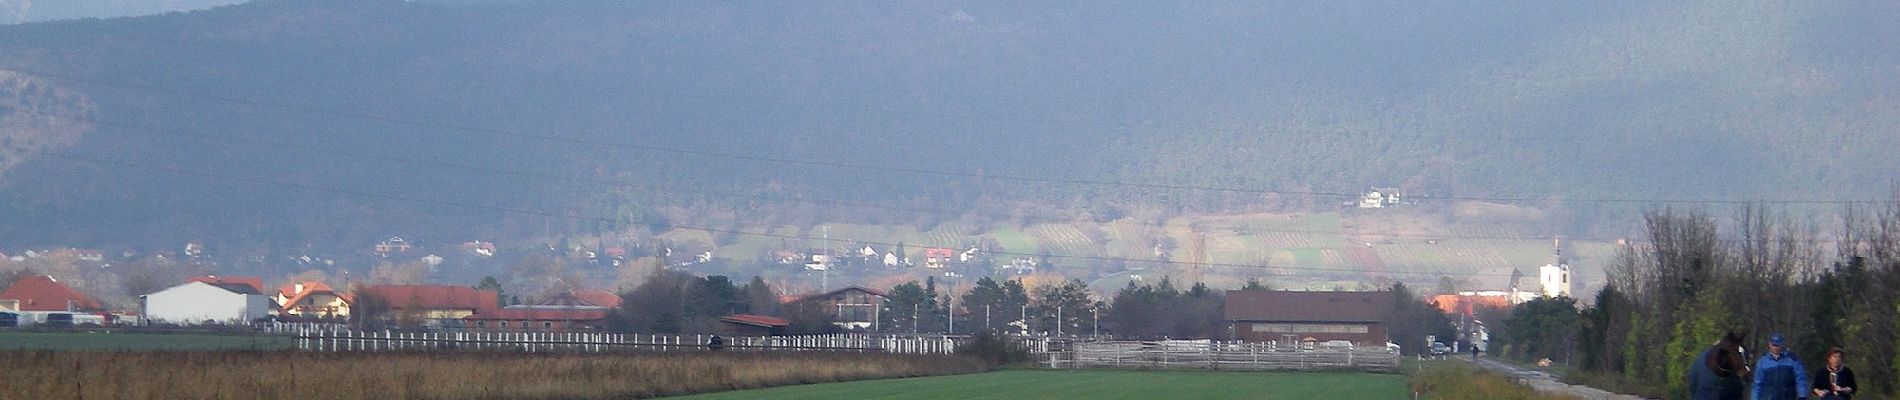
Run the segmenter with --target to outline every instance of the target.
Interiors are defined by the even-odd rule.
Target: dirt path
[[[1644,397],[1614,393],[1591,387],[1567,384],[1559,381],[1556,376],[1540,371],[1526,370],[1487,358],[1483,358],[1473,361],[1468,357],[1454,357],[1507,376],[1525,384],[1540,392],[1562,394],[1584,399],[1601,400],[1642,400]]]

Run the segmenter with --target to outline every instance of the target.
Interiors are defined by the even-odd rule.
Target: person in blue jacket
[[[1785,400],[1806,399],[1810,385],[1805,367],[1792,352],[1788,351],[1784,337],[1780,334],[1774,334],[1770,336],[1768,353],[1758,360],[1754,371],[1753,400]]]

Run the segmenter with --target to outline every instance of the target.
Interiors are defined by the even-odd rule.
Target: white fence
[[[548,351],[589,352],[629,351],[710,351],[713,335],[660,335],[638,334],[517,332],[419,332],[385,331],[360,332],[332,327],[301,327],[290,332],[295,338],[298,349],[313,351],[450,351],[454,350],[543,352]],[[951,354],[957,346],[968,341],[968,336],[934,335],[900,335],[834,334],[817,335],[757,337],[721,337],[720,350],[743,351],[825,351],[880,352],[903,354]],[[1015,339],[1035,353],[1046,353],[1061,348],[1059,341],[1046,338],[1027,337]]]
[[[1397,352],[1385,347],[1336,347],[1276,346],[1266,343],[1240,342],[1216,342],[1204,341],[1151,341],[1081,342],[1073,344],[1073,351],[1056,355],[1050,359],[1050,366],[1060,368],[1115,367],[1128,368],[1164,368],[1234,370],[1327,370],[1332,369],[1382,371],[1397,371],[1400,358]]]

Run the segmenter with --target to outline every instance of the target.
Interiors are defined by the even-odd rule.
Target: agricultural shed
[[[1388,341],[1382,315],[1390,307],[1392,294],[1385,291],[1365,292],[1317,291],[1254,291],[1236,290],[1227,292],[1225,299],[1225,319],[1230,323],[1236,337],[1241,340],[1258,342],[1273,341],[1321,342],[1339,340],[1349,341],[1358,345],[1383,345]]]
[[[783,334],[785,329],[789,327],[789,321],[781,318],[763,315],[741,314],[732,314],[721,318],[723,333],[732,336],[771,336]]]
[[[828,292],[803,297],[788,303],[795,304],[813,304],[824,310],[833,314],[834,324],[846,329],[859,329],[872,330],[878,326],[878,311],[889,298],[883,291],[857,286],[849,286]]]
[[[202,281],[193,281],[143,296],[145,300],[145,317],[151,322],[179,324],[243,324],[268,318],[272,310],[271,301],[253,286],[239,283],[210,283]]]

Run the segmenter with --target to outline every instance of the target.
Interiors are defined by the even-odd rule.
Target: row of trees
[[[698,276],[676,271],[660,271],[633,290],[621,293],[622,305],[610,312],[607,319],[608,327],[615,331],[663,333],[700,332],[717,332],[720,317],[736,313],[784,316],[791,324],[787,331],[793,334],[828,333],[834,331],[830,316],[822,310],[799,307],[787,307],[781,304],[777,292],[759,276],[742,285],[736,285],[726,276]]]
[[[1824,238],[1811,226],[1759,207],[1743,207],[1726,227],[1706,212],[1663,210],[1646,214],[1647,240],[1626,246],[1610,270],[1610,282],[1581,310],[1571,299],[1553,299],[1521,305],[1512,311],[1496,338],[1509,356],[1563,360],[1586,371],[1615,376],[1657,395],[1680,399],[1685,392],[1686,378],[1695,355],[1730,331],[1746,334],[1752,349],[1760,349],[1768,336],[1779,332],[1788,338],[1791,349],[1811,367],[1819,365],[1828,348],[1845,348],[1847,362],[1867,384],[1863,392],[1890,396],[1899,389],[1900,343],[1900,294],[1891,288],[1900,285],[1900,203],[1888,203],[1873,211],[1851,210],[1840,217],[1841,229]]]

